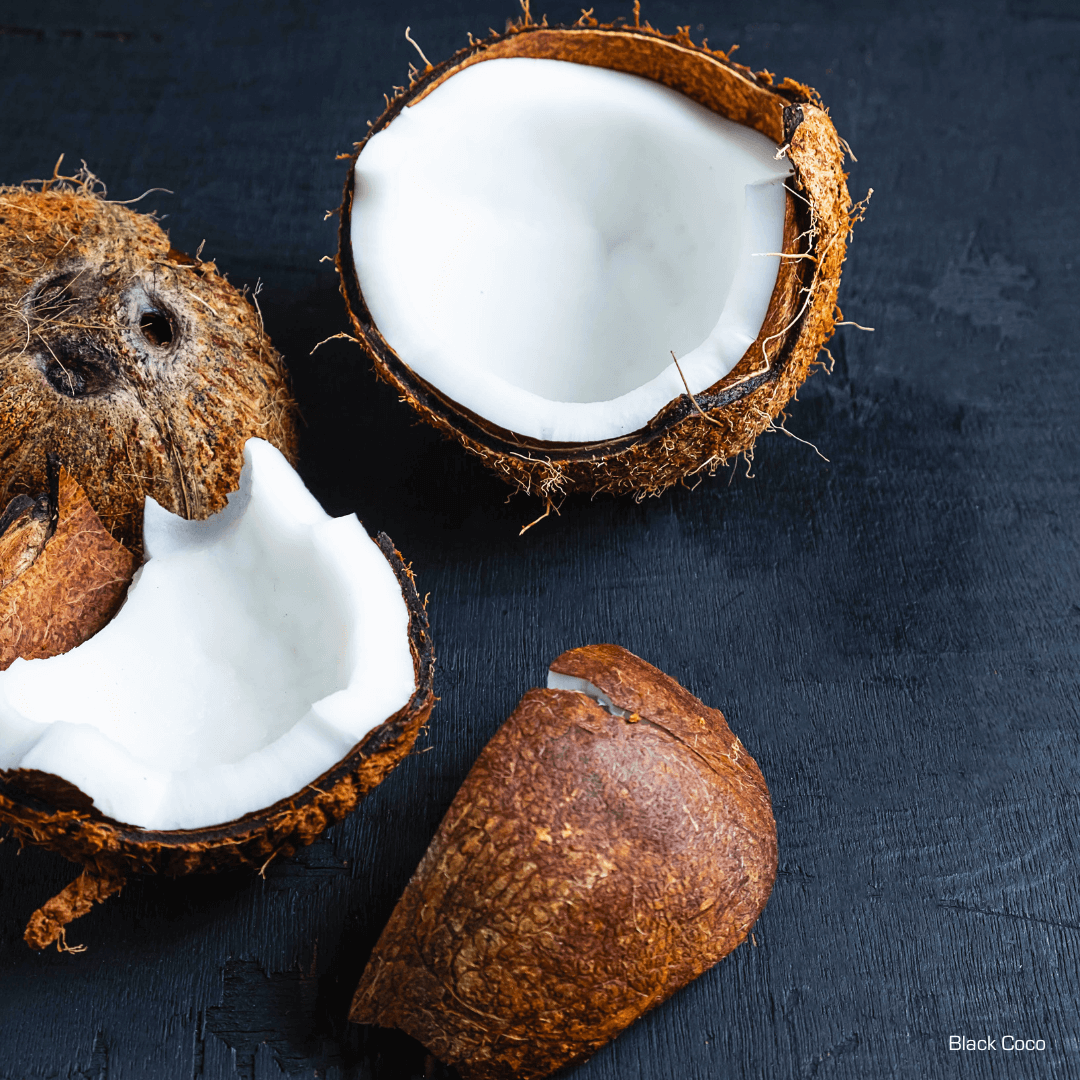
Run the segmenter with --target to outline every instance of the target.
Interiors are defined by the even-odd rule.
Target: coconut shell
[[[711,473],[737,454],[750,458],[756,437],[769,429],[802,384],[842,316],[835,302],[848,238],[862,207],[853,207],[843,169],[845,147],[814,89],[730,61],[729,54],[692,43],[687,27],[667,36],[641,23],[636,11],[633,25],[600,25],[586,13],[574,26],[548,27],[526,17],[503,33],[474,42],[442,63],[415,74],[408,88],[400,88],[351,157],[340,215],[338,269],[355,336],[381,377],[428,422],[472,452],[516,488],[553,500],[572,491],[653,494],[696,473]],[[369,139],[451,76],[476,63],[507,56],[558,59],[630,73],[672,88],[724,117],[758,130],[783,148],[795,174],[789,179],[782,263],[761,333],[732,371],[702,393],[677,397],[641,429],[615,439],[585,443],[551,443],[519,436],[462,407],[419,376],[386,342],[368,311],[356,273],[350,234],[356,161]]]
[[[0,535],[0,668],[5,669],[17,658],[43,658],[62,654],[82,643],[105,626],[120,607],[138,564],[137,558],[110,535],[91,506],[83,490],[62,467],[55,476],[55,492],[33,499],[20,495],[11,502],[0,521],[12,520]]]
[[[294,409],[282,360],[267,339],[257,308],[218,273],[214,264],[178,253],[154,218],[105,199],[90,174],[31,187],[0,187],[0,372],[0,500],[43,490],[45,451],[55,451],[84,490],[109,531],[137,554],[141,554],[142,511],[146,495],[186,518],[204,518],[224,507],[228,493],[236,489],[246,439],[264,437],[295,461],[296,439]]]
[[[767,789],[759,769],[716,709],[707,707],[668,676],[617,645],[597,645],[565,652],[551,670],[589,680],[629,715],[620,718],[580,692],[532,689],[478,757],[374,949],[352,1002],[351,1020],[401,1028],[469,1080],[534,1080],[587,1057],[644,1013],[709,968],[744,940],[769,896],[777,866],[776,832]]]
[[[56,500],[44,494],[35,500],[25,495],[20,495],[11,500],[0,518],[0,592],[13,582],[32,565],[55,530],[57,513]]]
[[[0,771],[0,821],[18,841],[37,844],[83,865],[82,875],[31,917],[24,940],[38,950],[54,942],[62,947],[64,923],[88,911],[96,901],[116,892],[135,873],[158,873],[176,877],[194,872],[226,870],[241,867],[263,868],[277,855],[290,855],[299,847],[310,843],[327,827],[350,813],[411,749],[435,702],[432,687],[434,656],[425,608],[416,590],[413,575],[385,533],[373,538],[395,571],[409,612],[409,638],[417,687],[405,707],[368,733],[341,761],[297,794],[232,822],[199,829],[160,832],[142,829],[103,816],[83,793],[61,778],[24,770]]]

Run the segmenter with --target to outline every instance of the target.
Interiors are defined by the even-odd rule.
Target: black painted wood
[[[1080,234],[1071,186],[1078,164],[1080,25],[1074,0],[1000,0],[996,3],[658,2],[644,14],[663,29],[686,23],[718,45],[740,41],[745,62],[816,84],[857,155],[852,190],[876,190],[849,257],[840,299],[847,314],[876,332],[840,331],[833,375],[816,374],[790,411],[789,429],[827,456],[779,433],[762,439],[754,464],[645,502],[575,499],[519,540],[516,530],[539,511],[423,427],[379,385],[347,342],[313,345],[346,325],[329,264],[342,168],[333,155],[350,147],[414,57],[404,27],[437,59],[512,13],[499,3],[195,2],[167,7],[120,1],[39,0],[0,12],[2,182],[50,174],[57,155],[87,162],[122,200],[161,186],[140,205],[161,212],[178,248],[205,247],[236,283],[256,284],[272,337],[289,359],[305,418],[302,474],[333,513],[353,512],[394,538],[430,594],[440,700],[422,744],[357,813],[310,849],[255,876],[135,884],[71,928],[85,954],[31,953],[20,940],[26,916],[75,874],[60,858],[0,844],[0,1078],[4,1080],[160,1078],[377,1080],[450,1075],[402,1035],[345,1025],[347,999],[376,936],[476,753],[557,653],[588,641],[615,640],[663,668],[725,714],[760,763],[774,796],[782,866],[773,896],[749,943],[573,1073],[575,1080],[754,1077],[1023,1077],[1080,1075],[1080,890],[1077,885],[1080,470],[1074,415],[1080,387],[1075,340]],[[950,1035],[997,1038],[995,1051],[949,1051]],[[1004,1052],[1004,1034],[1046,1040],[1044,1052]],[[550,4],[552,21],[576,17],[576,7]]]

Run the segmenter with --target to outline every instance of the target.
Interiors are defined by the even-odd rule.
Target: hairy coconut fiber
[[[351,157],[340,215],[338,268],[355,335],[383,379],[428,422],[481,458],[512,485],[545,498],[549,507],[563,494],[571,491],[654,494],[696,473],[711,473],[736,454],[751,456],[755,438],[771,427],[805,379],[842,316],[835,302],[849,234],[863,207],[853,207],[842,166],[845,149],[819,97],[810,87],[732,62],[728,54],[692,43],[687,27],[667,36],[642,23],[636,3],[633,23],[599,24],[586,12],[573,26],[553,27],[533,22],[527,14],[504,33],[477,40],[442,63],[415,72],[408,88],[401,88]],[[570,61],[642,76],[682,93],[721,116],[753,128],[781,146],[794,171],[788,187],[783,257],[768,312],[758,337],[732,371],[702,393],[681,395],[660,411],[643,429],[607,441],[577,444],[551,443],[522,438],[459,406],[413,372],[385,341],[367,309],[356,274],[350,236],[355,164],[368,139],[449,78],[472,64],[503,57],[530,57]]]
[[[340,762],[301,791],[268,807],[228,823],[192,830],[159,832],[133,827],[102,816],[79,789],[60,778],[30,770],[0,771],[0,821],[18,841],[40,845],[82,865],[83,873],[32,916],[24,936],[30,947],[40,949],[54,942],[65,949],[65,923],[89,911],[93,904],[119,891],[127,878],[140,871],[178,877],[192,872],[224,870],[244,866],[262,869],[277,855],[288,855],[314,839],[329,825],[350,813],[410,750],[435,701],[432,689],[434,658],[427,617],[410,571],[385,533],[374,539],[396,573],[409,613],[409,638],[417,687],[406,706],[373,730]]]
[[[138,564],[136,557],[108,534],[81,488],[63,468],[53,472],[51,492],[34,500],[22,495],[12,500],[0,521],[0,654],[0,670],[6,669],[17,658],[44,658],[65,653],[97,633],[110,621],[122,602]]]
[[[776,832],[767,789],[759,770],[718,711],[707,707],[664,673],[616,645],[596,645],[565,652],[551,670],[589,681],[628,715],[616,716],[583,692],[531,689],[474,764],[374,949],[352,1002],[351,1020],[403,1029],[469,1080],[535,1080],[589,1056],[646,1011],[707,970],[744,940],[770,894],[777,866]]]
[[[75,178],[55,178],[38,186],[0,187],[0,501],[45,489],[46,451],[54,452],[84,490],[108,530],[139,555],[143,507],[146,495],[180,516],[202,519],[222,508],[240,473],[244,441],[258,435],[295,459],[294,415],[282,360],[267,339],[257,309],[207,262],[178,253],[154,218],[105,199],[94,177],[85,171]]]

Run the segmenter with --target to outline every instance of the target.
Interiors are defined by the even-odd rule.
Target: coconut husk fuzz
[[[0,671],[6,668],[17,658],[43,658],[62,654],[82,643],[105,626],[120,607],[139,560],[109,534],[94,511],[85,493],[65,469],[59,468],[55,494],[32,500],[25,496],[16,497],[5,512],[4,518],[23,507],[0,538],[0,621]],[[55,531],[47,535],[51,523]]]
[[[767,789],[759,769],[717,710],[707,707],[668,676],[617,645],[597,645],[565,652],[551,670],[592,681],[629,715],[620,718],[579,692],[531,689],[474,764],[374,949],[353,999],[350,1020],[403,1029],[468,1080],[534,1080],[587,1057],[644,1013],[709,968],[744,940],[768,899],[777,868],[776,832]]]
[[[124,877],[107,867],[86,870],[32,916],[24,934],[24,939],[31,947],[40,950],[55,942],[61,951],[77,952],[85,950],[85,946],[69,947],[66,943],[66,926],[75,919],[89,912],[93,906],[118,893],[126,882]]]
[[[800,83],[733,62],[729,54],[692,42],[687,26],[668,36],[641,22],[637,4],[633,23],[600,24],[586,12],[574,26],[550,27],[526,15],[504,33],[477,40],[442,63],[412,73],[409,87],[395,88],[395,96],[352,155],[340,215],[338,268],[355,335],[381,377],[425,420],[475,454],[516,489],[542,496],[549,507],[568,491],[652,495],[699,473],[711,474],[738,454],[751,458],[756,437],[771,429],[811,370],[841,317],[836,294],[850,233],[864,206],[852,206],[843,168],[845,149],[816,91]],[[369,139],[451,76],[474,64],[504,56],[560,59],[632,73],[673,88],[724,117],[754,128],[780,145],[794,169],[788,187],[783,259],[761,334],[729,374],[701,393],[677,397],[640,430],[608,441],[572,444],[532,440],[498,427],[453,401],[413,372],[385,341],[367,309],[355,270],[350,231],[355,162]]]
[[[237,486],[245,440],[264,437],[295,461],[295,413],[282,360],[267,338],[257,308],[218,273],[215,264],[177,252],[153,217],[106,199],[97,179],[84,170],[78,176],[0,189],[0,500],[43,491],[45,450],[56,452],[85,491],[107,529],[137,554],[141,554],[142,509],[146,495],[186,518],[204,518],[224,507],[227,494]]]
[[[139,872],[176,876],[246,867],[262,870],[276,857],[291,855],[296,849],[313,841],[329,825],[344,818],[409,752],[435,704],[433,691],[434,655],[427,616],[411,571],[385,533],[373,539],[396,572],[409,613],[409,637],[417,687],[406,706],[370,732],[342,760],[299,793],[235,821],[201,829],[158,832],[135,827],[104,817],[81,791],[60,778],[26,770],[0,771],[0,821],[19,842],[34,843],[83,865],[83,876],[33,915],[25,937],[35,949],[62,940],[65,914],[74,918],[91,908],[85,899],[117,891],[120,882]]]

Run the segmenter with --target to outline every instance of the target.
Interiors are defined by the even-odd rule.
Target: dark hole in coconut
[[[14,522],[35,507],[35,500],[24,493],[13,498],[0,516],[0,536],[2,536]]]
[[[174,335],[172,325],[168,317],[159,311],[152,310],[144,313],[141,317],[139,326],[143,336],[153,347],[164,347],[171,343]]]
[[[60,274],[48,280],[39,287],[33,301],[34,310],[41,317],[48,318],[63,310],[74,302],[74,297],[69,287],[81,271],[74,270]]]
[[[57,342],[51,344],[42,358],[45,378],[56,391],[65,396],[77,398],[104,392],[115,384],[116,376],[115,366],[107,355],[83,342]]]

